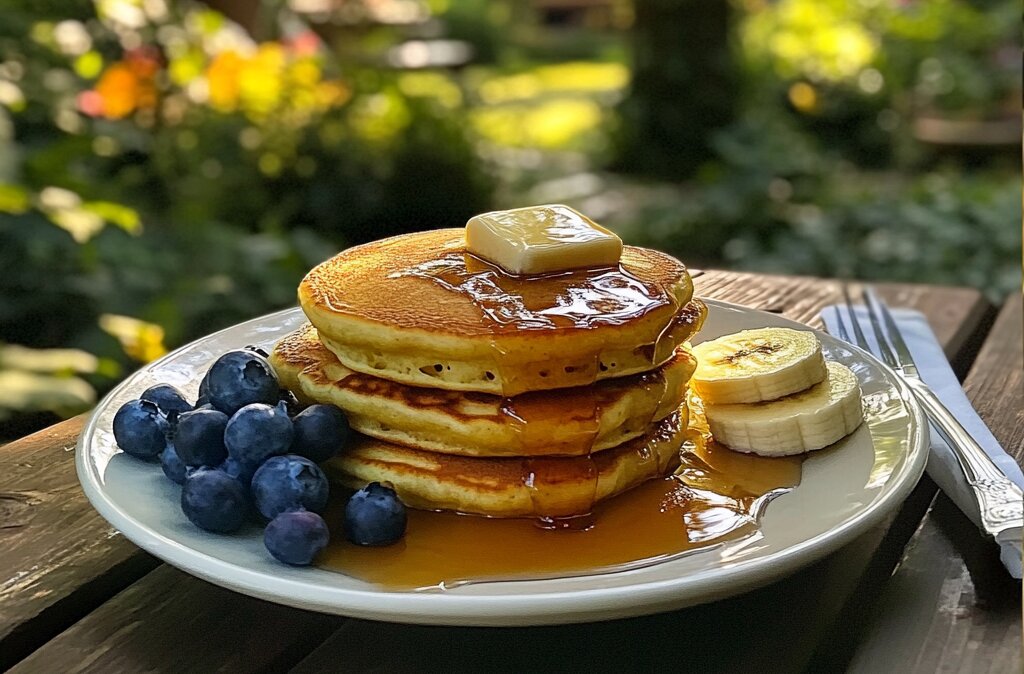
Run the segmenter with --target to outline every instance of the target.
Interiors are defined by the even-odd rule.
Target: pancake
[[[490,394],[413,387],[359,373],[346,368],[318,339],[316,328],[307,325],[278,342],[269,357],[282,383],[306,401],[333,404],[345,410],[353,428],[364,434],[393,443],[441,453],[474,456],[582,455],[614,447],[647,431],[650,423],[670,415],[684,402],[687,383],[697,364],[688,348],[682,345],[665,365],[653,372],[602,381],[588,387],[528,393],[508,398]]]
[[[409,448],[363,437],[342,454],[329,460],[323,465],[331,480],[356,490],[373,481],[390,483],[406,506],[428,510],[447,510],[494,517],[565,517],[589,513],[593,504],[630,489],[649,479],[665,475],[679,464],[679,452],[686,434],[686,407],[654,425],[649,433],[614,448],[588,456],[551,458],[476,458],[446,455]]]
[[[692,298],[693,283],[684,265],[668,255],[643,248],[625,246],[619,266],[519,278],[466,253],[463,229],[445,229],[398,236],[352,248],[315,267],[299,285],[299,303],[327,347],[351,370],[417,386],[505,395],[585,385],[604,379],[649,371],[671,359],[676,348],[701,327],[707,307]]]

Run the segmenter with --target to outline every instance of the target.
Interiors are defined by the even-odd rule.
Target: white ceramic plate
[[[826,356],[852,367],[863,387],[866,423],[835,447],[812,455],[804,462],[801,485],[768,505],[759,533],[653,566],[625,572],[564,579],[473,584],[438,593],[393,592],[319,568],[291,568],[274,561],[264,549],[260,530],[254,525],[231,537],[206,533],[191,525],[178,508],[180,488],[165,478],[159,466],[135,460],[116,449],[110,426],[117,407],[157,382],[169,382],[194,397],[204,370],[220,353],[252,343],[267,347],[305,321],[297,308],[242,323],[182,348],[130,376],[100,403],[77,443],[77,470],[86,495],[101,515],[133,542],[164,561],[211,582],[259,598],[306,609],[385,621],[450,625],[532,625],[590,621],[647,614],[715,600],[763,585],[840,548],[901,504],[921,475],[927,456],[924,416],[905,386],[893,372],[866,353],[820,333]],[[698,341],[745,329],[769,326],[805,327],[783,317],[709,300],[709,316]]]

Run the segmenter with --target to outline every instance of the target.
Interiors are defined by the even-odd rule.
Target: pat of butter
[[[472,217],[466,225],[466,245],[469,252],[499,266],[510,273],[518,275],[539,274],[588,267],[612,266],[618,263],[622,253],[622,242],[619,237],[568,206],[555,204],[492,212]]]

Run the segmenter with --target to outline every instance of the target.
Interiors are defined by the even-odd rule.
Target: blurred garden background
[[[296,285],[307,269],[345,246],[400,232],[463,225],[468,216],[488,209],[557,201],[570,203],[634,243],[666,249],[691,265],[798,274],[970,285],[997,301],[1021,287],[1021,43],[1019,2],[998,0],[225,0],[206,3],[163,0],[0,0],[0,442],[85,409],[129,371],[179,345],[239,321],[293,304]]]

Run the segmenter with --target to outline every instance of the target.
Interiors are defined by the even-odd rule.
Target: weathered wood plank
[[[806,670],[823,640],[842,634],[835,623],[858,592],[875,589],[885,581],[934,494],[934,485],[925,480],[899,512],[840,551],[782,581],[743,596],[664,615],[585,626],[502,630],[414,627],[351,620],[295,669],[297,673],[321,671],[342,660],[348,671],[450,672],[455,671],[700,671],[715,672],[760,671],[785,672]],[[815,325],[821,307],[839,300],[839,287],[836,283],[734,273],[709,272],[696,280],[699,294],[776,312]],[[915,307],[927,314],[952,361],[965,371],[990,306],[975,291],[917,286],[881,286],[881,292],[894,305]]]
[[[851,662],[851,671],[869,673],[880,671],[921,672],[1021,672],[1021,583],[1010,578],[999,562],[997,546],[987,541],[947,497],[940,494],[922,525],[913,538],[898,569],[880,597],[876,614]],[[1018,294],[1006,304],[963,385],[976,409],[1008,452],[1024,465],[1024,356],[1022,346],[1022,299]]]
[[[157,561],[141,552],[95,513],[82,493],[74,469],[74,446],[85,419],[77,417],[0,448],[0,671],[7,667],[157,565]]]
[[[162,565],[102,605],[87,617],[10,670],[17,673],[144,672],[283,671],[300,659],[340,625],[341,618],[303,611],[251,599],[196,579],[166,565]]]
[[[964,375],[991,323],[992,307],[975,289],[935,286],[919,284],[874,284],[880,294],[893,306],[914,308],[926,315],[933,330],[960,375]],[[839,281],[733,272],[712,271],[696,278],[695,285],[698,295],[732,302],[780,314],[817,328],[824,327],[818,316],[822,307],[843,301]]]
[[[107,610],[106,605],[89,615],[34,654],[32,662],[41,666],[52,662],[58,670],[74,650],[102,649],[101,636],[143,629],[137,626],[143,615],[146,634],[167,634],[168,638],[149,642],[146,664],[156,669],[176,669],[181,656],[177,651],[186,640],[173,636],[185,628],[170,616],[190,615],[205,625],[204,638],[227,643],[237,638],[233,621],[216,619],[227,597],[231,598],[231,611],[261,613],[268,609],[266,603],[226,592],[215,601],[207,599],[209,585],[197,579],[174,577],[175,592],[165,594],[162,584],[170,582],[167,576],[151,574],[137,584],[148,589],[127,595],[137,604],[135,613]],[[788,593],[802,594],[799,612],[818,607],[814,620],[834,614],[845,598],[843,587],[852,587],[887,531],[883,527],[855,547],[856,563],[848,553],[825,561],[775,591],[783,594],[755,595],[739,604],[727,603],[707,620],[723,629],[736,622],[744,623],[774,602],[790,605]],[[696,280],[700,294],[782,313],[799,320],[813,321],[822,305],[838,300],[838,286],[826,281],[707,271]],[[977,292],[958,289],[898,286],[883,288],[888,299],[912,305],[937,318],[933,324],[941,339],[952,347],[947,351],[953,360],[970,351],[963,346],[982,322],[986,305]],[[86,586],[91,578],[106,577],[99,570],[110,567],[122,552],[95,547],[78,580]],[[752,660],[728,653],[730,662],[752,662],[763,653],[779,649],[773,645],[778,633],[764,631],[751,637],[751,647],[742,649]],[[55,441],[52,454],[64,460],[51,459],[48,471],[64,471],[64,479],[75,485],[71,452],[62,452]],[[100,530],[105,526],[84,500],[76,489],[78,516]],[[107,650],[90,663],[98,670],[104,667],[116,669],[122,662],[118,650]],[[799,646],[789,650],[793,664],[805,660],[815,643],[813,634],[802,637]],[[197,670],[215,668],[221,662],[215,648],[210,663],[190,660]],[[165,597],[161,610],[148,609],[149,597]],[[21,631],[41,639],[30,621]],[[25,481],[47,484],[38,471]],[[9,490],[4,474],[0,473],[0,490]],[[664,630],[679,630],[678,622],[667,622]],[[87,546],[82,540],[69,542],[76,550]],[[7,568],[6,552],[0,554],[0,568]],[[921,512],[909,514],[915,524]],[[55,507],[51,501],[39,506],[50,509]],[[45,575],[38,580],[39,586],[46,586]],[[656,624],[664,617],[645,619]],[[793,625],[799,629],[812,619]],[[839,591],[832,592],[832,584],[839,584]],[[246,663],[236,663],[240,669],[248,668]],[[0,652],[8,645],[0,640]],[[813,589],[801,589],[808,582]],[[47,639],[55,633],[42,634]]]

